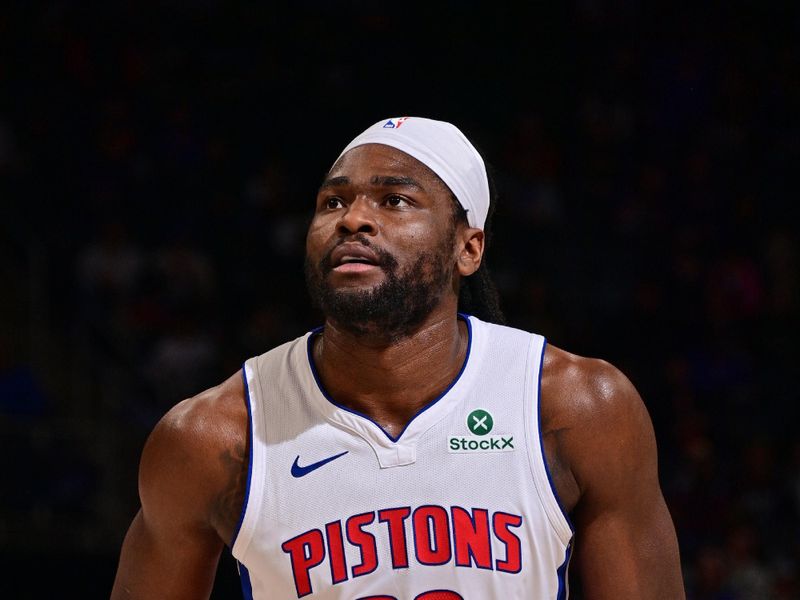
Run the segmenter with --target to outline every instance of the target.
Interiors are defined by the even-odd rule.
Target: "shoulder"
[[[567,418],[595,418],[610,417],[620,411],[626,412],[631,408],[643,407],[643,403],[631,381],[616,367],[605,360],[585,357],[570,353],[548,344],[545,353],[542,374],[542,387],[548,391],[548,412],[555,416],[562,415]]]
[[[178,515],[219,530],[221,500],[229,491],[232,481],[245,465],[248,419],[242,375],[238,372],[222,383],[176,405],[165,414],[156,425],[148,438],[143,451],[140,466],[139,487],[143,510],[153,518],[173,518]]]
[[[244,397],[244,386],[241,373],[237,373],[219,385],[178,403],[161,418],[152,431],[145,446],[144,458],[159,457],[163,452],[172,456],[180,456],[191,463],[238,440],[244,441],[246,437],[247,409]]]
[[[544,434],[555,433],[558,440],[557,448],[558,456],[574,479],[581,497],[592,491],[597,483],[602,483],[604,475],[616,474],[620,477],[633,474],[643,468],[655,467],[655,440],[649,414],[638,392],[627,376],[607,361],[575,355],[548,344],[542,369],[542,429]]]

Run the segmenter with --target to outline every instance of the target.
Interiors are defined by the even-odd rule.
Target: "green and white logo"
[[[475,435],[486,435],[493,429],[493,419],[491,415],[488,411],[481,409],[476,409],[469,414],[467,418],[467,424],[469,431]]]
[[[447,440],[449,453],[467,453],[506,452],[515,450],[513,435],[487,435],[493,430],[494,424],[492,415],[484,409],[475,409],[467,415],[466,424],[472,435],[449,436]]]

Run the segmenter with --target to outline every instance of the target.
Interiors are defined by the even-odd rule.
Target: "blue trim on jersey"
[[[575,528],[559,497],[555,486],[552,477],[547,461],[543,440],[541,406],[541,385],[544,366],[544,358],[547,342],[545,338],[542,347],[539,369],[538,394],[537,400],[538,424],[540,447],[541,454],[547,477],[553,495],[573,534],[575,533]]]
[[[248,569],[241,563],[237,561],[237,565],[239,572],[242,589],[243,596],[244,600],[253,600],[252,584],[251,583]]]
[[[468,345],[464,361],[458,374],[450,384],[439,396],[423,407],[416,413],[412,417],[400,433],[395,437],[393,437],[371,418],[364,414],[337,403],[331,398],[325,389],[319,377],[313,358],[313,339],[324,330],[324,326],[313,329],[308,339],[307,348],[307,354],[310,367],[317,386],[325,398],[332,404],[338,408],[359,416],[375,424],[381,432],[394,443],[398,442],[409,425],[420,415],[434,405],[447,394],[460,378],[464,372],[470,357],[473,333],[470,321],[467,314],[458,313],[458,317],[466,323],[468,334]]]
[[[244,500],[242,508],[230,547],[232,549],[239,534],[244,518],[248,504],[250,493],[253,463],[254,429],[252,420],[251,401],[245,368],[243,364],[242,373],[248,417],[248,434],[249,442],[248,465],[248,472]]]
[[[557,570],[558,588],[556,600],[566,600],[568,596],[567,573],[572,551],[573,544],[571,540],[566,549],[565,558],[561,565]]]

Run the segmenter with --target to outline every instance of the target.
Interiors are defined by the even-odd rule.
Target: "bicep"
[[[580,439],[573,440],[581,448],[574,456],[575,474],[582,491],[573,515],[576,532],[575,562],[586,599],[618,598],[663,599],[684,598],[677,541],[673,524],[659,485],[655,436],[649,416],[639,395],[627,379],[615,370],[602,381],[601,398],[595,403],[590,424],[582,429]]]
[[[675,533],[669,513],[660,491],[656,490],[641,494],[639,499],[620,500],[617,505],[595,510],[576,511],[575,519],[576,533],[576,547],[574,560],[586,599],[627,598],[656,599],[683,598],[678,548]]]
[[[169,600],[207,598],[210,594],[222,546],[221,542],[205,532],[182,528],[156,529],[145,517],[141,509],[134,519],[125,537],[112,593],[111,600],[161,598]]]
[[[211,592],[218,562],[223,546],[222,538],[212,524],[212,508],[223,487],[219,480],[216,456],[219,452],[214,428],[208,428],[208,412],[201,412],[203,405],[195,402],[178,404],[157,425],[149,437],[142,454],[139,473],[139,491],[141,506],[124,539],[112,598],[159,599],[208,598]]]

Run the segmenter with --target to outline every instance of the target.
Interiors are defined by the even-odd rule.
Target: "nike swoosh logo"
[[[330,462],[348,453],[348,451],[344,451],[344,452],[305,466],[301,466],[298,464],[299,458],[299,454],[295,459],[290,470],[293,477],[298,478],[302,477],[308,474]]]

